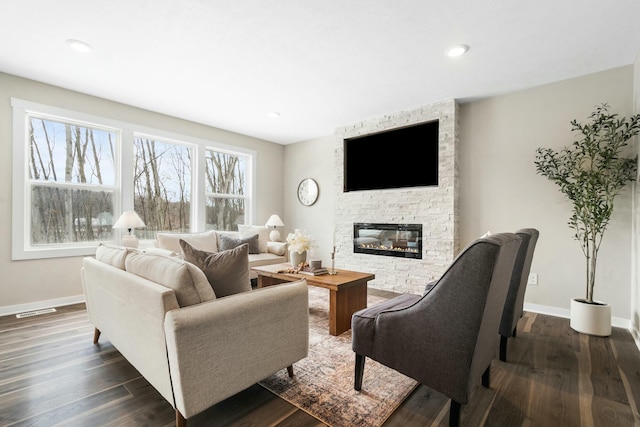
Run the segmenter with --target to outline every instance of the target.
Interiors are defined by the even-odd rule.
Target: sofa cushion
[[[249,254],[258,254],[261,252],[259,246],[259,235],[257,234],[245,237],[235,237],[228,235],[220,235],[220,241],[219,250],[222,251],[233,249],[245,243],[249,244]]]
[[[126,247],[109,245],[100,242],[96,250],[96,260],[106,263],[112,266],[120,269],[125,271],[125,260],[128,254],[139,252],[135,249]]]
[[[177,253],[181,253],[181,249],[179,240],[182,239],[190,243],[194,247],[198,249],[210,252],[217,252],[218,250],[216,231],[212,230],[210,231],[195,233],[156,233],[156,240],[159,248],[171,250]]]
[[[126,270],[131,273],[147,279],[174,290],[179,305],[183,307],[215,299],[216,296],[203,272],[196,266],[177,257],[172,257],[154,254],[135,253],[128,256],[125,261]]]
[[[186,261],[192,263],[203,271],[211,287],[218,298],[234,294],[251,290],[248,255],[249,245],[245,243],[233,249],[219,252],[209,252],[196,249],[186,241],[180,240],[181,247]]]
[[[242,237],[247,237],[255,234],[259,234],[259,252],[264,253],[268,252],[269,232],[271,231],[265,226],[251,225],[239,224],[238,227],[239,232]]]

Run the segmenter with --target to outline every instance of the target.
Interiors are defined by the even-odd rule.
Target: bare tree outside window
[[[237,224],[244,224],[247,193],[246,181],[247,169],[247,157],[218,151],[206,150],[206,229],[237,231]]]
[[[156,231],[165,231],[188,232],[190,227],[191,191],[191,148],[182,145],[145,138],[135,138],[134,145],[134,161],[135,165],[134,180],[134,209],[140,216],[147,227],[136,232],[143,238],[154,239]]]
[[[111,238],[111,226],[113,222],[113,211],[115,188],[115,169],[114,158],[120,135],[116,131],[97,128],[32,116],[29,119],[29,151],[28,166],[29,174],[27,185],[31,200],[30,217],[30,241],[33,246],[52,244],[88,242]]]

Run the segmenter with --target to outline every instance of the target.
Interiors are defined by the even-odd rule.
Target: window
[[[115,130],[53,120],[40,116],[28,114],[28,177],[26,181],[26,193],[30,201],[28,207],[31,213],[28,217],[30,245],[36,247],[43,245],[88,242],[110,239],[114,202],[116,192],[115,153],[119,145],[119,133]]]
[[[146,227],[138,233],[141,238],[154,239],[156,231],[167,231],[186,232],[190,230],[191,188],[191,170],[192,148],[180,144],[164,141],[149,137],[137,136],[134,140],[134,209],[145,223]]]
[[[206,157],[206,228],[220,230],[237,230],[237,224],[245,224],[245,208],[248,199],[246,178],[248,161],[247,156],[241,156],[226,152],[207,149]]]
[[[98,243],[114,241],[114,231],[111,226],[124,210],[135,209],[147,227],[135,231],[141,240],[153,240],[157,231],[194,232],[208,229],[237,230],[237,224],[251,223],[254,215],[253,189],[256,152],[126,123],[20,100],[12,99],[14,114],[12,260],[86,255],[93,254]]]

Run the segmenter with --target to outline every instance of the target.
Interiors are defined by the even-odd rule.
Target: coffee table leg
[[[354,312],[367,307],[367,281],[361,281],[347,288],[338,291],[330,290],[329,331],[331,335],[336,336],[341,334],[351,328],[351,318]]]

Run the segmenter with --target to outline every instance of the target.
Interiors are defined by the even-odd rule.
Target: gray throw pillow
[[[224,234],[220,234],[220,251],[228,250],[233,249],[243,244],[247,243],[249,246],[249,254],[260,254],[259,239],[259,234],[252,235],[247,237],[234,237]]]
[[[235,294],[251,290],[248,255],[249,245],[245,243],[233,249],[219,252],[208,252],[196,249],[188,243],[181,239],[179,242],[183,252],[185,261],[195,265],[203,271],[217,298]]]

